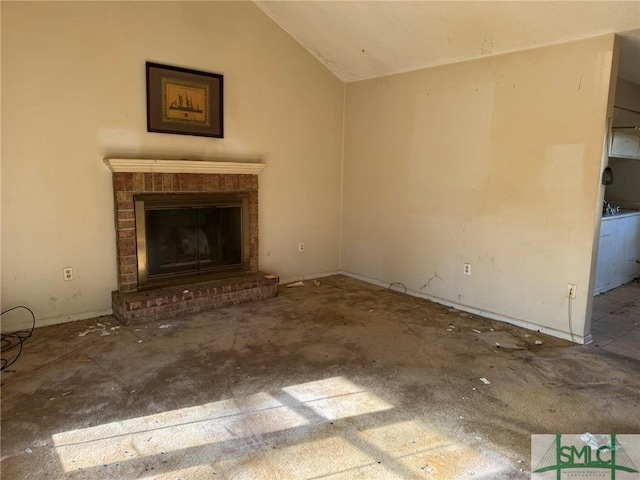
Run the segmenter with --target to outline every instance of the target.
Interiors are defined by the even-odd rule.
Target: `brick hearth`
[[[277,278],[266,278],[261,274],[253,274],[181,286],[161,288],[145,291],[127,293],[113,292],[112,299],[114,316],[127,325],[138,324],[152,321],[169,319],[231,305],[274,297],[277,289]]]

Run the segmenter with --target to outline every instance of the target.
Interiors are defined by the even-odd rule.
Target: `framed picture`
[[[147,97],[147,131],[155,132],[223,138],[223,75],[205,72],[147,62],[146,67]]]

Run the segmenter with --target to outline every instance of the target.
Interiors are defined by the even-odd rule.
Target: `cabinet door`
[[[598,294],[611,289],[614,281],[615,263],[615,232],[617,223],[614,219],[609,220],[603,220],[601,223],[599,246],[596,270],[596,276],[594,293]]]
[[[638,275],[640,264],[636,263],[640,256],[640,216],[635,215],[633,216],[625,217],[618,220],[618,224],[615,243],[616,253],[616,282],[620,285],[625,283],[631,280]]]
[[[610,149],[610,156],[626,158],[640,158],[640,137],[638,136],[620,132],[613,132]]]

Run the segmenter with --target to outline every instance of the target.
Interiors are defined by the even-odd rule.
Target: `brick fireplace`
[[[256,163],[131,159],[105,159],[106,163],[113,173],[114,203],[116,238],[118,290],[112,293],[113,314],[126,324],[164,319],[246,301],[275,296],[277,278],[267,278],[259,272],[258,201],[258,174],[265,165]],[[248,260],[244,266],[244,272],[231,272],[226,277],[203,281],[198,278],[176,285],[147,290],[141,290],[138,279],[139,253],[137,249],[135,199],[148,194],[174,196],[188,194],[197,194],[201,196],[208,194],[242,194],[248,198],[248,230],[244,236],[248,242]]]

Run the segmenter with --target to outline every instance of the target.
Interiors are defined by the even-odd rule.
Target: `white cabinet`
[[[640,159],[640,136],[627,133],[620,131],[613,131],[609,154],[610,157],[627,158]]]
[[[609,286],[613,283],[614,253],[614,243],[613,230],[617,223],[611,219],[603,219],[601,225],[597,263],[596,270],[596,276],[594,294],[600,294],[614,287]]]
[[[603,218],[601,223],[600,240],[596,270],[596,276],[594,294],[602,293],[628,282],[640,275],[640,264],[636,262],[640,259],[640,213],[607,217]]]

